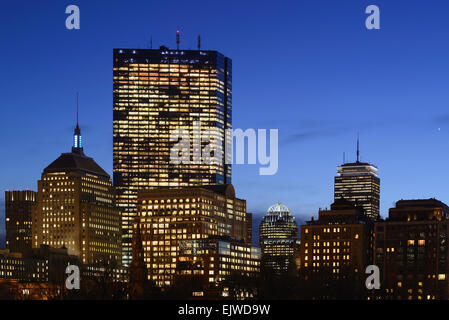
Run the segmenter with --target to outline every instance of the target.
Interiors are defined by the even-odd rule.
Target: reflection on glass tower
[[[178,141],[170,142],[170,134],[178,129],[189,131],[192,151],[199,151],[194,149],[194,122],[199,122],[202,132],[211,128],[218,129],[221,139],[225,142],[225,130],[232,128],[232,85],[231,81],[232,69],[232,60],[215,51],[193,50],[171,50],[165,47],[158,49],[114,49],[113,91],[113,162],[114,184],[117,190],[117,203],[122,213],[123,241],[123,261],[126,266],[131,260],[132,222],[136,214],[137,190],[164,187],[177,187],[231,183],[231,166],[224,164],[225,154],[222,163],[193,163],[192,155],[190,164],[170,164],[170,150]]]

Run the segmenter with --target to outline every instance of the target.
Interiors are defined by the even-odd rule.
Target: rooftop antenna
[[[81,131],[79,127],[78,116],[79,118],[79,94],[77,91],[76,98],[76,126],[74,132],[73,140],[72,153],[77,153],[83,155],[83,150],[81,138]]]
[[[357,162],[359,162],[359,154],[360,156],[359,147],[359,131],[357,131]]]
[[[150,38],[150,49],[152,49],[153,45],[152,36]]]
[[[79,92],[77,92],[76,99],[76,118],[77,128],[78,126],[78,122],[79,106]]]
[[[180,32],[178,29],[176,32],[176,36],[177,50],[179,50],[180,40]]]
[[[345,164],[345,152],[343,152],[343,164]]]
[[[197,38],[198,42],[198,44],[197,45],[199,51],[201,48],[201,37],[199,33]]]

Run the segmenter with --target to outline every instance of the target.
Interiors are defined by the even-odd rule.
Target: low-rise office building
[[[196,295],[218,294],[218,296],[226,295],[226,286],[225,281],[236,277],[244,279],[255,278],[259,275],[260,269],[260,260],[261,256],[259,248],[250,245],[241,240],[235,239],[228,237],[212,237],[205,239],[181,241],[177,267],[177,273],[175,279],[180,281],[194,277],[196,277],[202,285],[202,290],[195,291]]]
[[[207,239],[211,236],[227,236],[241,240],[250,246],[251,242],[247,229],[252,223],[251,216],[246,213],[246,201],[236,198],[234,189],[232,185],[211,185],[198,187],[188,187],[177,189],[165,189],[143,190],[138,193],[138,217],[140,221],[141,234],[144,251],[144,260],[147,266],[149,279],[154,281],[160,287],[172,286],[177,266],[179,250],[179,243],[182,241]]]
[[[425,199],[423,200],[403,200],[396,202],[396,206],[390,209],[388,218],[384,221],[376,223],[374,237],[374,264],[379,267],[381,274],[381,288],[375,291],[376,298],[381,299],[407,300],[412,299],[426,300],[441,299],[449,299],[449,252],[448,247],[449,225],[449,207],[444,203],[435,199]]]
[[[320,299],[351,298],[363,298],[367,293],[364,287],[366,267],[372,263],[372,223],[370,218],[366,216],[362,207],[357,206],[352,202],[340,198],[332,204],[330,210],[320,210],[318,220],[312,220],[301,226],[300,273],[302,281],[316,287],[318,296],[313,297]],[[329,286],[329,290],[322,289]]]

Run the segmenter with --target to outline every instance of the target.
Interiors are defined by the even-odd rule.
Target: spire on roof
[[[79,127],[79,121],[78,123],[79,113],[79,108],[78,103],[79,99],[79,95],[77,92],[76,101],[76,126],[74,132],[73,144],[72,148],[72,152],[75,153],[83,154],[82,140],[81,131]]]
[[[76,102],[76,130],[77,128],[79,132],[79,94],[77,91]]]
[[[357,163],[359,163],[359,133],[357,130]]]

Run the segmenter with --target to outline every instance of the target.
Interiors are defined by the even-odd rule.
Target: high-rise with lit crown
[[[80,129],[77,121],[71,153],[62,153],[58,158],[45,168],[38,183],[37,202],[33,209],[32,224],[33,248],[39,248],[42,244],[57,248],[66,247],[69,254],[78,256],[83,264],[121,263],[121,233],[120,214],[115,205],[115,194],[110,177],[94,160],[84,154]]]
[[[338,176],[335,177],[334,186],[334,200],[345,199],[354,203],[360,206],[365,210],[365,214],[373,220],[378,220],[380,216],[380,180],[378,176],[378,168],[370,163],[362,162],[359,161],[359,142],[357,139],[357,161],[354,163],[345,163],[338,167]]]
[[[176,129],[185,130],[189,133],[191,150],[198,152],[198,145],[193,144],[196,138],[195,123],[200,123],[202,133],[211,128],[217,131],[224,145],[226,129],[232,128],[232,61],[217,51],[195,50],[172,50],[162,46],[158,49],[114,49],[113,54],[113,159],[114,185],[117,190],[117,201],[122,217],[123,239],[123,263],[129,265],[131,257],[132,222],[136,214],[137,190],[164,187],[180,187],[231,183],[231,165],[225,164],[225,154],[222,163],[207,163],[194,161],[190,164],[175,164],[170,161],[170,150],[179,141],[170,141],[170,136]],[[206,145],[201,141],[201,148]]]
[[[283,274],[290,270],[291,266],[294,266],[294,259],[299,250],[298,231],[298,227],[294,217],[290,215],[290,211],[288,207],[280,203],[278,203],[269,207],[266,217],[263,217],[259,230],[259,243],[261,248],[262,256],[261,265],[262,269],[279,274]]]

